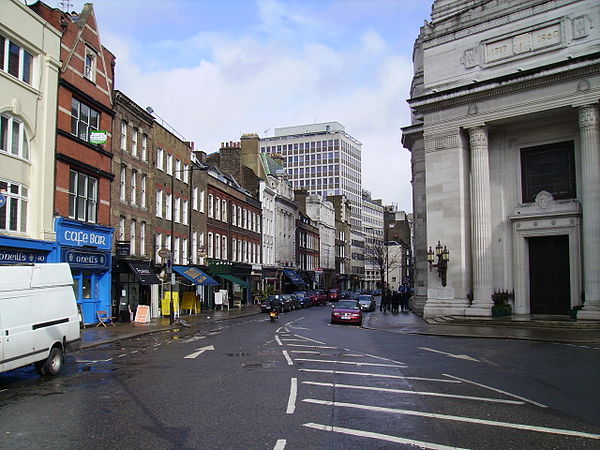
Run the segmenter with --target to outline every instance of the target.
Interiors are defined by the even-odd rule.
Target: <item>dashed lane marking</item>
[[[523,401],[534,405],[543,408],[547,408],[547,406],[529,399],[507,392],[496,388],[479,383],[447,374],[442,374],[445,376],[462,382],[471,384],[503,394]]]
[[[273,450],[284,450],[287,442],[285,439],[278,439],[276,443]]]
[[[456,447],[448,446],[439,444],[403,438],[401,437],[372,432],[341,427],[332,426],[313,423],[306,423],[302,426],[318,430],[338,433],[368,438],[401,444],[406,444],[428,449],[441,450],[449,450],[460,449]]]
[[[276,334],[275,339],[278,344],[278,345],[282,346],[283,345],[281,339],[280,341],[279,335],[278,337]]]
[[[323,382],[303,381],[302,383],[304,384],[327,387],[372,391],[424,396],[451,398],[496,403],[523,405],[524,401],[520,401],[483,397],[468,396],[456,394],[446,394],[434,392],[402,390],[400,389],[382,388],[367,386],[360,386]]]
[[[297,378],[291,378],[290,387],[290,393],[288,401],[286,413],[289,414],[293,414],[295,410],[296,405],[297,391]]]
[[[394,375],[371,373],[358,372],[346,371],[330,370],[320,369],[306,369],[302,368],[298,371],[309,372],[334,374],[351,375],[373,377],[380,378],[403,379],[417,381],[437,382],[448,383],[456,383],[460,385],[461,381],[420,377],[407,377],[399,375]]]
[[[312,354],[319,355],[322,353],[317,351],[303,350],[290,350],[290,353],[305,354]]]
[[[337,349],[337,347],[327,346],[322,346],[303,344],[286,344],[287,346],[294,347],[306,347],[310,348],[329,349]]]
[[[372,363],[359,362],[353,361],[343,361],[327,360],[311,359],[297,358],[296,361],[311,362],[326,363],[339,364],[343,364],[359,366],[366,366],[389,367],[404,368],[407,366],[403,366],[396,364]]]
[[[480,362],[480,361],[474,358],[467,355],[459,355],[446,352],[434,349],[424,347],[420,347],[419,349],[437,353],[445,355],[454,358],[466,360],[476,362]]]
[[[600,435],[573,430],[553,428],[533,425],[496,421],[467,417],[433,413],[411,410],[399,409],[365,405],[307,398],[302,400],[303,402],[322,405],[357,409],[398,414],[461,422],[490,426],[530,431],[591,439],[600,440]]]

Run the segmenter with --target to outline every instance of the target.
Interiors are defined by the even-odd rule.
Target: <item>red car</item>
[[[338,300],[339,298],[339,294],[338,289],[329,289],[328,293],[328,297],[329,301],[333,301],[334,302]]]
[[[362,326],[362,313],[359,302],[355,300],[341,300],[336,304],[331,306],[333,309],[331,315],[331,323],[355,323]]]
[[[308,293],[309,298],[310,297],[312,306],[325,305],[327,301],[327,293],[319,291],[313,291]]]

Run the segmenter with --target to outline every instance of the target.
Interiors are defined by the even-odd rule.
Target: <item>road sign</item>
[[[5,206],[5,205],[7,201],[7,197],[4,195],[0,193],[0,208]]]
[[[158,256],[161,256],[159,257],[164,258],[168,256],[169,252],[169,250],[165,248],[163,248],[158,251]]]

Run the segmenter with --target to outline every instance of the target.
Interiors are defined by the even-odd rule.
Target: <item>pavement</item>
[[[402,334],[412,334],[472,338],[485,338],[526,340],[569,343],[573,344],[600,343],[600,321],[587,322],[566,320],[551,320],[547,318],[536,318],[528,316],[514,316],[506,318],[470,318],[451,316],[426,320],[410,311],[397,313],[376,311],[366,314],[363,320],[363,328]],[[89,326],[83,329],[81,335],[81,348],[88,348],[149,333],[180,329],[180,325],[170,323],[169,318],[158,318],[142,324],[116,322],[114,326]],[[226,310],[210,310],[194,315],[180,316],[191,325],[218,323],[226,320],[253,315],[261,314],[259,305],[249,305],[241,308]]]

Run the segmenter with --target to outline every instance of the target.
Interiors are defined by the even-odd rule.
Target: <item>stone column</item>
[[[598,104],[583,106],[579,108],[579,120],[581,148],[581,183],[582,225],[583,275],[583,282],[585,297],[584,307],[578,314],[577,318],[600,320],[600,152],[599,115]]]
[[[472,228],[471,235],[472,257],[473,291],[473,299],[471,307],[466,309],[465,315],[476,316],[490,316],[493,303],[491,298],[492,292],[492,260],[491,249],[492,245],[491,230],[490,180],[489,169],[488,129],[482,126],[469,129],[471,152],[471,218]]]

